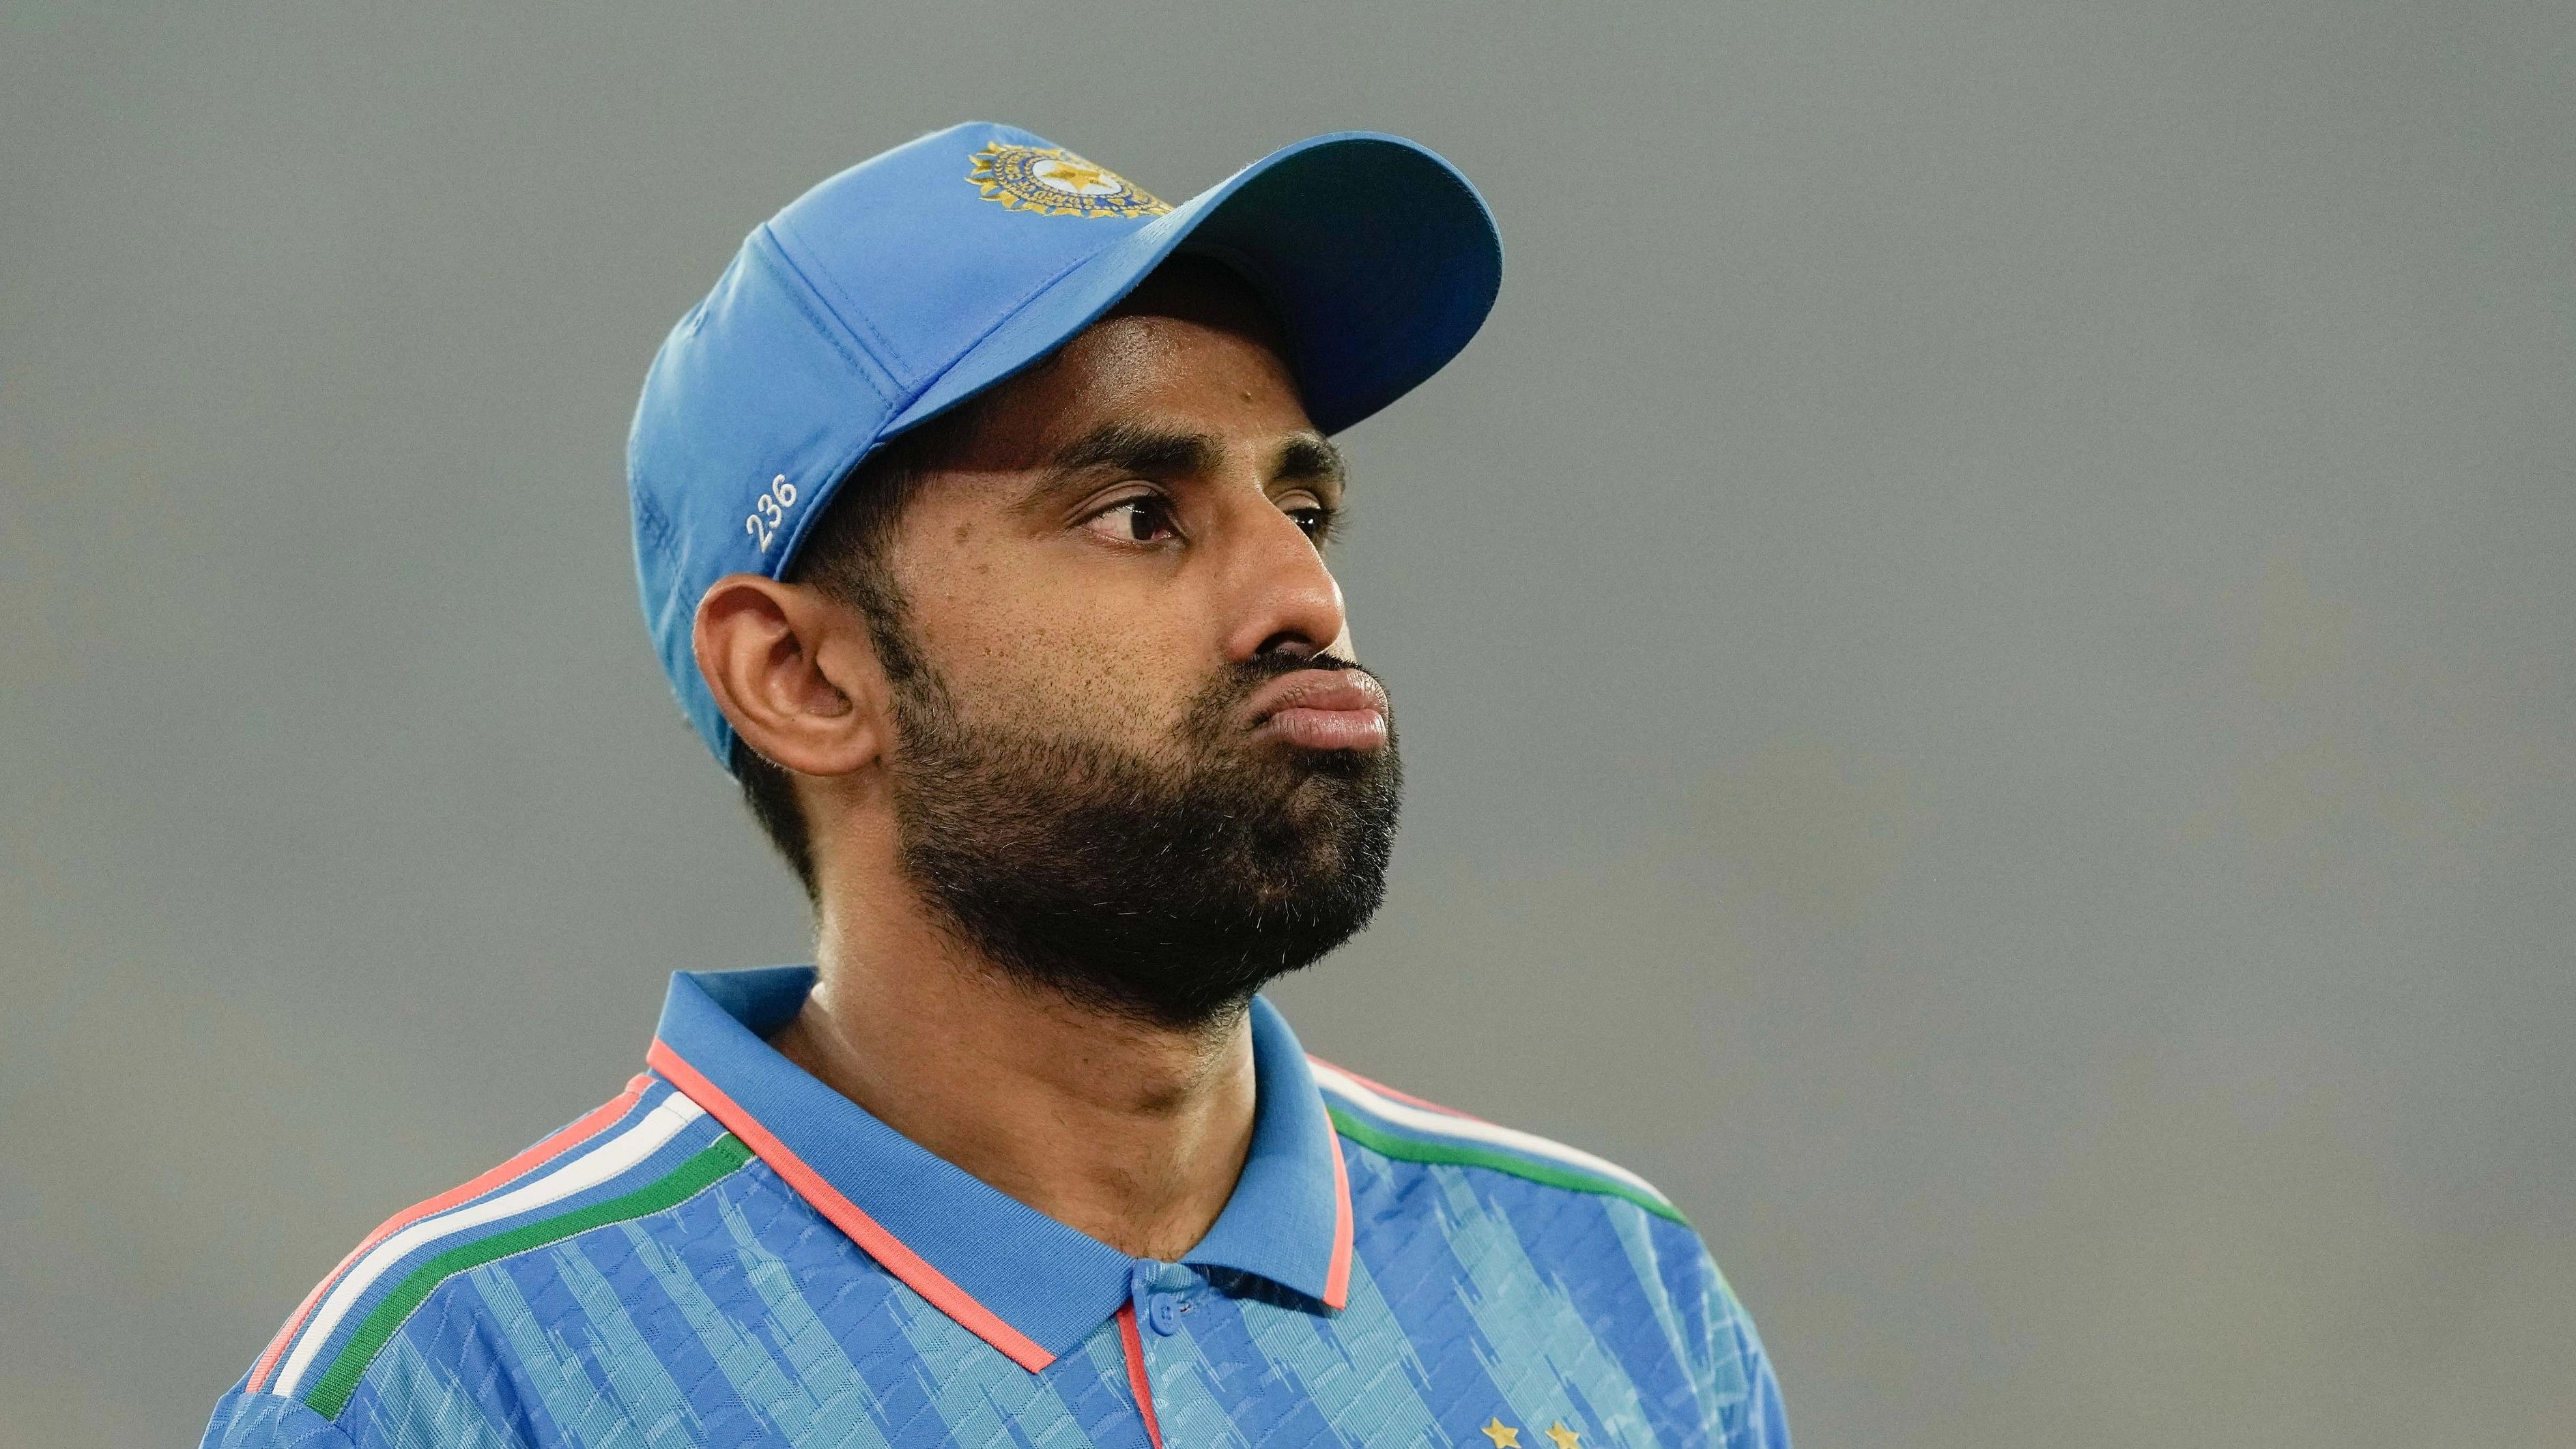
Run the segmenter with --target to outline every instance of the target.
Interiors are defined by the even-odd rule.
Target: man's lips
[[[1360,669],[1309,669],[1282,676],[1256,692],[1245,708],[1253,731],[1303,748],[1373,750],[1385,747],[1388,737],[1386,693],[1378,681]]]

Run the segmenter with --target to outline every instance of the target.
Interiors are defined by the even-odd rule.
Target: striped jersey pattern
[[[682,976],[648,1071],[615,1099],[484,1176],[398,1215],[359,1244],[299,1306],[212,1417],[207,1449],[277,1446],[967,1446],[984,1449],[1470,1445],[1470,1449],[1581,1449],[1585,1446],[1788,1446],[1777,1385],[1751,1324],[1682,1215],[1646,1181],[1597,1157],[1425,1103],[1305,1056],[1268,1003],[1256,1003],[1257,1118],[1251,1162],[1217,1227],[1182,1263],[1133,1260],[1018,1205],[904,1142],[844,1099],[810,1097],[758,1035],[801,1004],[809,971]]]

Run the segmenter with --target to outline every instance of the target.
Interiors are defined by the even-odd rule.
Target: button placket
[[[1122,1314],[1131,1390],[1137,1395],[1150,1439],[1156,1449],[1164,1447],[1152,1399],[1154,1371],[1163,1343],[1178,1332],[1200,1282],[1198,1274],[1183,1265],[1139,1260],[1131,1270],[1130,1303]]]

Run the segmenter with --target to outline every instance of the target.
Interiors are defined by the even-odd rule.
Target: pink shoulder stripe
[[[1309,1060],[1351,1079],[1382,1095],[1422,1109],[1465,1120],[1481,1122],[1485,1120],[1468,1113],[1409,1094],[1344,1067],[1329,1062],[1310,1053]]]
[[[574,1149],[623,1117],[636,1103],[652,1078],[640,1073],[629,1081],[620,1095],[505,1162],[470,1181],[413,1206],[385,1221],[356,1246],[312,1289],[256,1362],[245,1387],[249,1393],[264,1388],[278,1361],[329,1289],[361,1258],[388,1237],[419,1220],[479,1197]]]
[[[762,1124],[658,1037],[647,1051],[647,1063],[746,1144],[809,1203],[894,1276],[948,1316],[1032,1373],[1045,1369],[1056,1357],[1014,1328],[939,1271],[841,1193]]]

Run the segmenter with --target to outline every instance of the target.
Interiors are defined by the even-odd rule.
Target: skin
[[[1338,460],[1307,418],[1272,324],[1240,284],[1207,267],[1168,267],[1046,363],[1006,384],[975,433],[936,468],[897,525],[888,561],[917,644],[967,721],[1066,731],[1165,755],[1190,702],[1224,664],[1272,652],[1352,658],[1342,595],[1319,550],[1342,491]],[[735,574],[711,587],[696,616],[696,657],[729,721],[751,747],[792,773],[811,829],[818,876],[818,985],[798,1018],[772,1040],[787,1057],[917,1143],[1014,1198],[1132,1255],[1176,1260],[1203,1237],[1229,1198],[1251,1144],[1255,1081],[1248,1019],[1240,1011],[1198,1028],[1161,1027],[1097,1012],[1019,983],[955,938],[916,896],[900,868],[886,773],[892,726],[890,687],[861,618],[817,589]],[[1385,748],[1382,709],[1285,709],[1242,723],[1267,748]],[[1062,466],[1068,451],[1118,425],[1204,440],[1197,459]],[[1326,689],[1309,697],[1348,707],[1354,700]]]

